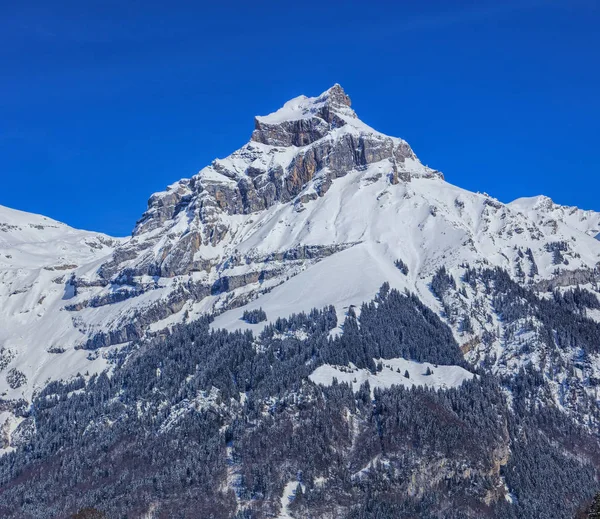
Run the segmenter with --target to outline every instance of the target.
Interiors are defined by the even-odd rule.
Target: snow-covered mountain
[[[599,478],[600,376],[600,213],[557,205],[546,197],[524,198],[505,204],[485,194],[469,192],[446,182],[442,174],[422,164],[405,140],[381,134],[359,120],[342,88],[337,84],[316,98],[297,97],[269,116],[257,117],[250,141],[237,151],[151,196],[147,208],[127,240],[78,230],[44,217],[0,208],[0,515],[8,517],[68,517],[77,510],[94,504],[116,517],[171,517],[174,509],[187,517],[430,517],[567,518],[595,492]]]
[[[76,230],[45,218],[4,209],[0,213],[0,273],[2,370],[0,388],[6,398],[29,397],[49,379],[102,370],[111,354],[124,344],[207,312],[219,312],[214,327],[262,329],[264,323],[253,325],[239,319],[244,309],[264,308],[269,320],[333,303],[341,320],[348,307],[371,299],[384,282],[416,293],[430,307],[441,312],[440,302],[429,289],[431,278],[441,266],[458,274],[464,265],[505,268],[519,282],[532,285],[551,279],[563,285],[590,281],[600,257],[600,213],[558,206],[546,198],[521,199],[506,205],[487,195],[469,192],[446,182],[441,173],[422,164],[406,141],[377,132],[358,118],[342,88],[337,84],[317,97],[299,96],[268,116],[258,117],[249,142],[225,159],[218,159],[191,178],[181,180],[151,198],[130,239],[118,239]],[[399,259],[408,267],[405,274],[394,264]]]

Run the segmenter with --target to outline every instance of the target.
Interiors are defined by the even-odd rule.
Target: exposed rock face
[[[334,128],[346,125],[346,121],[340,114],[352,118],[357,118],[351,107],[351,100],[345,93],[340,85],[336,84],[318,98],[313,103],[302,110],[302,118],[291,120],[283,120],[269,117],[263,118],[259,117],[255,118],[255,129],[251,137],[252,141],[274,146],[294,146],[299,147],[308,145],[322,138]],[[297,100],[292,100],[289,104]]]
[[[599,277],[599,270],[597,267],[593,269],[581,269],[570,271],[563,271],[549,279],[540,280],[537,284],[537,290],[544,292],[552,291],[559,287],[564,287],[597,282]]]

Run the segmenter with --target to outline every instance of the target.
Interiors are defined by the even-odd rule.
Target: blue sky
[[[316,95],[338,81],[351,97],[359,118],[382,132],[406,138],[423,162],[445,173],[447,180],[464,188],[487,192],[503,201],[543,193],[560,203],[600,210],[600,161],[598,150],[600,111],[600,6],[596,0],[368,2],[315,1],[293,2],[270,1],[242,2],[143,2],[64,2],[15,2],[3,5],[0,38],[0,157],[1,163],[0,204],[47,215],[74,226],[120,235],[129,235],[150,194],[181,178],[193,175],[214,158],[226,156],[249,139],[254,116],[274,111],[289,98],[302,94]]]

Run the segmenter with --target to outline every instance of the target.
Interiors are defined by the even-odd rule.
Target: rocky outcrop
[[[185,287],[181,287],[170,294],[168,298],[157,302],[147,307],[137,310],[131,318],[128,318],[110,330],[98,332],[77,348],[80,349],[95,350],[104,347],[138,340],[143,336],[146,330],[151,324],[166,318],[180,311],[189,298],[200,298],[205,297],[211,293],[209,287],[196,286],[191,294]]]
[[[191,199],[191,193],[188,188],[190,180],[184,179],[169,188],[166,192],[153,194],[148,201],[148,209],[137,223],[134,231],[134,235],[145,232],[149,232],[159,228],[167,221],[172,219],[174,215],[181,211]]]
[[[354,243],[334,244],[326,246],[306,245],[280,252],[273,253],[262,259],[261,261],[267,262],[272,261],[288,261],[293,260],[320,259],[329,256],[337,252],[339,252],[359,243],[357,242]]]
[[[566,270],[560,271],[553,277],[549,279],[544,279],[537,282],[535,286],[538,291],[543,292],[547,292],[555,290],[556,288],[580,285],[580,284],[595,283],[600,279],[600,273],[598,267],[593,269],[586,269]]]
[[[218,294],[224,292],[228,292],[247,285],[264,281],[272,278],[281,273],[281,269],[274,269],[272,270],[267,270],[255,271],[239,275],[233,275],[220,277],[213,285],[211,289],[211,294]]]
[[[85,300],[78,303],[67,305],[65,306],[65,310],[70,311],[80,311],[81,309],[89,307],[96,308],[124,301],[130,298],[143,294],[143,289],[120,289],[118,290],[94,297],[88,300]]]
[[[243,256],[233,253],[221,266],[213,283],[199,282],[184,278],[178,281],[175,288],[164,297],[147,306],[138,308],[131,314],[126,314],[108,330],[92,333],[91,337],[76,348],[80,349],[95,350],[105,347],[137,340],[143,337],[150,325],[181,311],[186,303],[198,302],[209,296],[225,296],[221,302],[220,311],[241,306],[261,294],[270,290],[273,285],[263,286],[266,281],[294,275],[305,262],[315,262],[357,244],[358,243],[344,243],[324,246],[302,246],[262,256]],[[130,283],[136,286],[110,285],[105,293],[65,305],[64,310],[76,313],[88,308],[96,308],[123,302],[159,288],[155,282],[145,284],[130,277]],[[80,283],[74,278],[70,281],[83,288],[94,285],[86,282]],[[236,273],[236,267],[247,266],[248,270],[242,273]]]

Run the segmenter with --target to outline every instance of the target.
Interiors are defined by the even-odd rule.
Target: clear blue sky
[[[600,129],[600,8],[597,0],[410,1],[309,1],[182,2],[126,1],[24,2],[3,3],[0,39],[0,157],[1,163],[0,204],[50,216],[77,227],[127,236],[144,209],[150,194],[183,177],[190,177],[216,157],[224,157],[248,140],[255,115],[272,112],[288,99],[301,94],[316,95],[338,81],[350,95],[362,120],[383,132],[407,139],[424,163],[443,171],[448,181],[472,190],[486,191],[504,201],[542,193],[562,203],[600,210]]]

